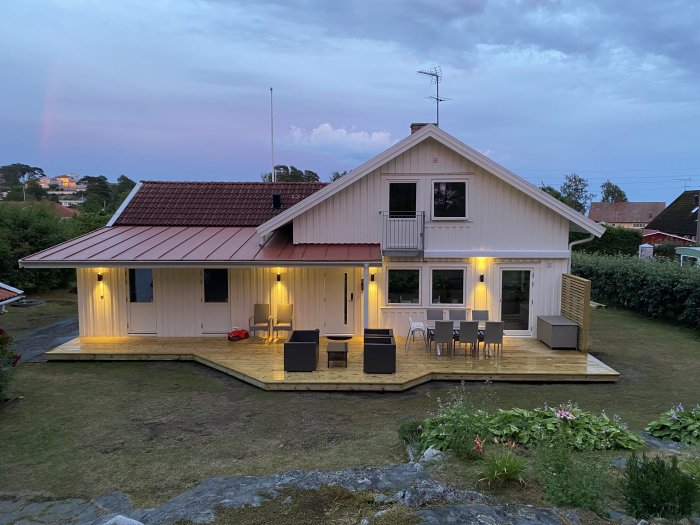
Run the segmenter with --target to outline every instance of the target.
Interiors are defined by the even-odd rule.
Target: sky
[[[0,17],[0,165],[17,162],[42,167],[49,176],[72,172],[82,175],[104,175],[113,180],[123,173],[135,180],[257,180],[271,168],[271,87],[273,91],[275,162],[312,170],[326,181],[331,172],[353,169],[409,134],[410,122],[435,122],[434,85],[418,71],[441,68],[440,96],[448,99],[440,105],[440,128],[531,182],[558,187],[571,172],[588,179],[592,193],[600,194],[600,184],[608,179],[622,187],[632,201],[672,201],[682,190],[700,188],[700,2],[693,0],[362,0],[338,2],[330,0],[1,0]]]

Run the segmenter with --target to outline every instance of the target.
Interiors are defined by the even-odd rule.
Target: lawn
[[[10,305],[6,308],[6,313],[0,316],[0,326],[13,335],[17,336],[25,332],[57,322],[70,317],[77,317],[78,313],[77,302],[77,294],[64,290],[54,290],[35,294],[27,294],[27,298],[45,301],[45,303],[35,307],[18,307]]]
[[[0,407],[0,442],[6,445],[0,482],[0,493],[59,497],[100,495],[117,489],[127,492],[138,505],[154,505],[209,477],[227,475],[257,475],[293,469],[337,469],[349,466],[387,464],[406,460],[396,430],[402,420],[424,416],[436,406],[436,397],[445,397],[454,383],[433,383],[399,394],[266,392],[193,363],[114,363],[51,363],[23,364],[18,370],[11,394],[24,397]],[[623,374],[618,384],[472,384],[465,386],[466,394],[481,397],[488,408],[521,406],[527,408],[572,400],[587,409],[619,414],[636,430],[678,401],[693,406],[698,400],[696,379],[700,371],[700,340],[695,332],[612,309],[593,311],[592,353]]]

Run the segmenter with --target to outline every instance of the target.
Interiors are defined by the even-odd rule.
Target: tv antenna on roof
[[[439,85],[442,78],[442,71],[440,66],[435,66],[427,70],[418,70],[417,73],[426,76],[430,77],[431,81],[431,85],[435,84],[436,88],[436,95],[425,97],[435,101],[436,105],[436,124],[439,128],[439,106],[440,102],[446,101],[451,99],[445,98],[441,98],[439,95]]]

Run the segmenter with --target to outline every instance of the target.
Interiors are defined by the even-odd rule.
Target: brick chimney
[[[421,129],[421,128],[430,124],[431,123],[412,123],[410,127],[411,133],[412,134],[416,132]]]

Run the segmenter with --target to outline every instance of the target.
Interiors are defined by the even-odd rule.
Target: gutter
[[[594,234],[590,234],[590,236],[586,238],[575,241],[573,241],[568,245],[569,251],[569,255],[567,268],[567,272],[570,273],[571,271],[571,259],[572,247],[576,245],[587,243],[593,240],[594,240],[595,236]]]

